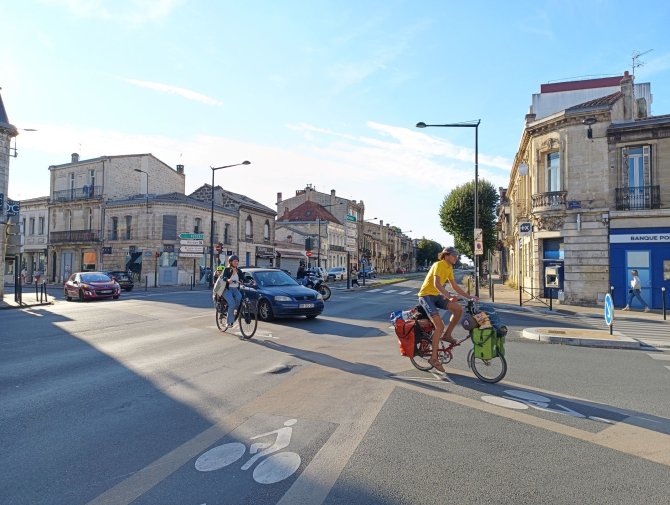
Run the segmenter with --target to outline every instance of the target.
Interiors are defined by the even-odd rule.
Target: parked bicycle
[[[258,322],[258,312],[254,304],[242,288],[242,299],[239,307],[235,312],[235,319],[233,323],[239,321],[240,332],[245,339],[249,339],[253,337],[256,331]],[[216,312],[215,314],[217,327],[220,331],[224,332],[229,328],[227,321],[228,303],[222,295],[215,304]]]
[[[503,379],[507,371],[507,363],[504,356],[504,348],[498,339],[507,333],[507,328],[501,324],[494,332],[488,332],[491,334],[486,338],[495,338],[496,342],[490,342],[495,348],[490,357],[481,357],[476,355],[474,346],[468,351],[467,362],[469,367],[478,378],[484,382],[491,383],[496,383]],[[412,363],[418,370],[429,371],[434,367],[429,362],[432,352],[432,338],[434,327],[430,319],[422,319],[419,325],[420,331],[415,337],[415,343],[414,356],[409,357]],[[477,328],[471,326],[467,336],[454,343],[448,343],[440,340],[438,352],[438,358],[442,364],[448,364],[453,358],[453,349],[467,340],[473,338],[473,333]],[[472,317],[481,312],[477,302],[469,299],[465,307],[465,318]]]

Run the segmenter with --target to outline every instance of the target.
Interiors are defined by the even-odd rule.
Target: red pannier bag
[[[397,318],[395,321],[395,332],[397,336],[399,345],[400,355],[408,357],[413,357],[414,353],[416,334],[415,324],[417,324],[415,320],[406,321],[401,318]]]

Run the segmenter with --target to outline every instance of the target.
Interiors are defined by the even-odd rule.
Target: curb
[[[546,328],[527,328],[522,331],[521,336],[526,339],[535,340],[548,343],[590,347],[614,348],[627,349],[640,349],[641,345],[639,341],[625,336],[618,332],[614,332],[610,336],[608,331],[600,330],[578,329]]]

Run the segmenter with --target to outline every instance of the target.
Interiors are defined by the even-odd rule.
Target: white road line
[[[670,366],[664,366],[669,370],[670,370]]]
[[[387,290],[382,292],[382,294],[390,294],[395,293],[398,291],[394,289],[391,290]]]
[[[372,289],[367,292],[373,293],[371,292],[377,292],[382,291],[382,288],[375,288],[377,289]]]
[[[408,294],[413,292],[413,290],[405,290],[407,291],[403,291],[398,294],[403,295]]]
[[[653,359],[656,360],[670,361],[670,354],[662,354],[648,353],[647,355]]]

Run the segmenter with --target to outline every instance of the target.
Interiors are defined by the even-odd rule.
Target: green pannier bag
[[[497,346],[498,340],[497,331],[493,328],[487,328],[483,329],[479,328],[472,329],[472,339],[474,346],[473,351],[476,358],[485,359],[491,359],[497,356]]]
[[[503,335],[497,335],[496,345],[497,353],[496,355],[499,355],[504,356],[505,354],[504,343],[505,345],[505,336]]]

